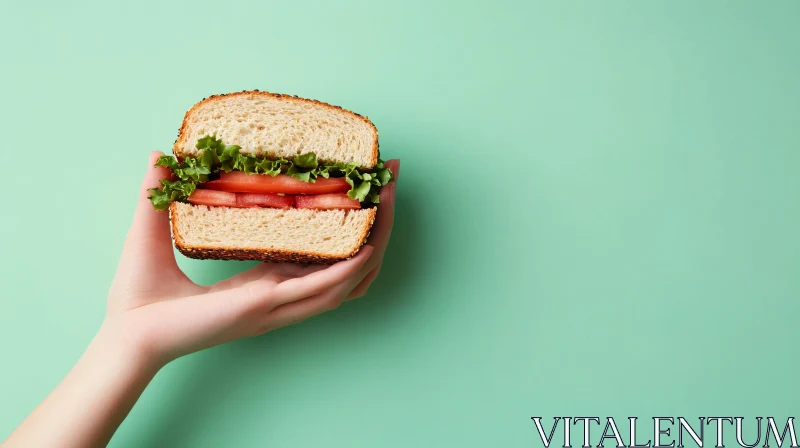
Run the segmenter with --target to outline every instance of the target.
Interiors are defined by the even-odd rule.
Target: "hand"
[[[338,306],[342,301],[362,296],[377,276],[390,235],[393,221],[395,182],[385,186],[381,192],[381,203],[369,242],[352,259],[329,266],[312,266],[266,263],[210,287],[197,286],[181,272],[174,257],[167,213],[154,211],[147,197],[147,189],[158,185],[159,180],[170,175],[168,169],[152,167],[160,153],[152,153],[141,191],[133,223],[126,240],[116,275],[109,294],[106,318],[100,331],[70,373],[9,437],[3,446],[62,446],[66,447],[105,446],[157,371],[170,360],[197,350],[244,337],[253,336],[300,321]],[[392,160],[386,163],[397,176],[400,161]]]
[[[168,213],[154,210],[147,197],[149,188],[157,187],[160,179],[168,178],[170,171],[164,167],[152,167],[161,153],[153,152],[150,157],[148,168],[140,193],[133,223],[126,240],[118,269],[109,294],[106,319],[102,331],[135,347],[139,353],[160,364],[198,350],[241,338],[259,335],[271,330],[296,323],[339,306],[343,301],[363,296],[379,273],[392,228],[396,182],[391,183],[382,189],[380,206],[368,243],[351,259],[328,266],[307,266],[285,263],[265,263],[210,287],[195,285],[179,268],[175,259],[169,227]],[[399,160],[392,160],[385,164],[398,176]]]

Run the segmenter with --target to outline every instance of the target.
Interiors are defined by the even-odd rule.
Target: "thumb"
[[[168,168],[154,166],[159,157],[164,154],[159,151],[155,151],[150,154],[147,170],[140,188],[134,219],[126,238],[122,259],[126,263],[143,263],[152,264],[162,267],[177,267],[172,246],[168,212],[155,210],[149,199],[151,188],[159,188],[161,179],[168,179],[172,176]]]

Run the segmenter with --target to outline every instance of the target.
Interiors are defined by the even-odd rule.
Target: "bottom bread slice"
[[[176,248],[187,257],[200,259],[282,261],[305,263],[331,263],[352,257],[366,241],[377,212],[377,207],[357,210],[329,210],[213,207],[175,202],[170,205],[170,214],[172,233]]]

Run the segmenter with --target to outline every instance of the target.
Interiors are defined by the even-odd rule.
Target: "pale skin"
[[[307,266],[285,263],[265,263],[209,287],[194,284],[179,268],[173,252],[167,212],[155,212],[147,198],[147,189],[158,185],[158,181],[169,176],[168,169],[152,167],[161,152],[153,152],[151,156],[139,196],[135,214],[108,297],[106,318],[97,334],[75,366],[64,379],[3,443],[3,447],[57,446],[62,447],[90,447],[106,445],[157,372],[170,361],[193,352],[242,338],[252,337],[299,322],[337,307],[345,301],[363,296],[379,273],[392,228],[396,182],[392,182],[381,190],[381,203],[368,243],[353,258],[328,266]],[[398,178],[399,159],[385,163]]]

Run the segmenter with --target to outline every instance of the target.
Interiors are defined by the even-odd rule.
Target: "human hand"
[[[254,336],[301,321],[337,307],[344,301],[363,296],[379,273],[392,228],[396,181],[382,188],[380,207],[368,243],[351,259],[328,266],[305,266],[287,263],[265,263],[210,287],[196,285],[178,267],[174,255],[167,213],[154,210],[148,199],[148,189],[159,185],[159,180],[171,175],[165,167],[152,167],[161,153],[155,151],[150,157],[148,169],[140,191],[137,208],[108,298],[106,318],[101,332],[134,348],[138,354],[159,365],[186,354],[240,338]],[[398,178],[399,160],[391,160],[385,163]]]
[[[345,300],[362,296],[378,274],[393,224],[395,182],[382,188],[380,208],[368,242],[352,259],[329,266],[305,266],[281,263],[265,263],[210,287],[195,285],[178,267],[174,256],[167,212],[156,212],[147,198],[147,189],[158,185],[159,180],[169,176],[168,169],[152,167],[160,153],[152,153],[135,214],[108,298],[106,318],[100,331],[68,375],[8,438],[3,446],[105,446],[157,371],[170,360],[194,351],[240,338],[252,336],[295,323],[336,307]],[[397,177],[400,161],[393,160],[386,163]]]

